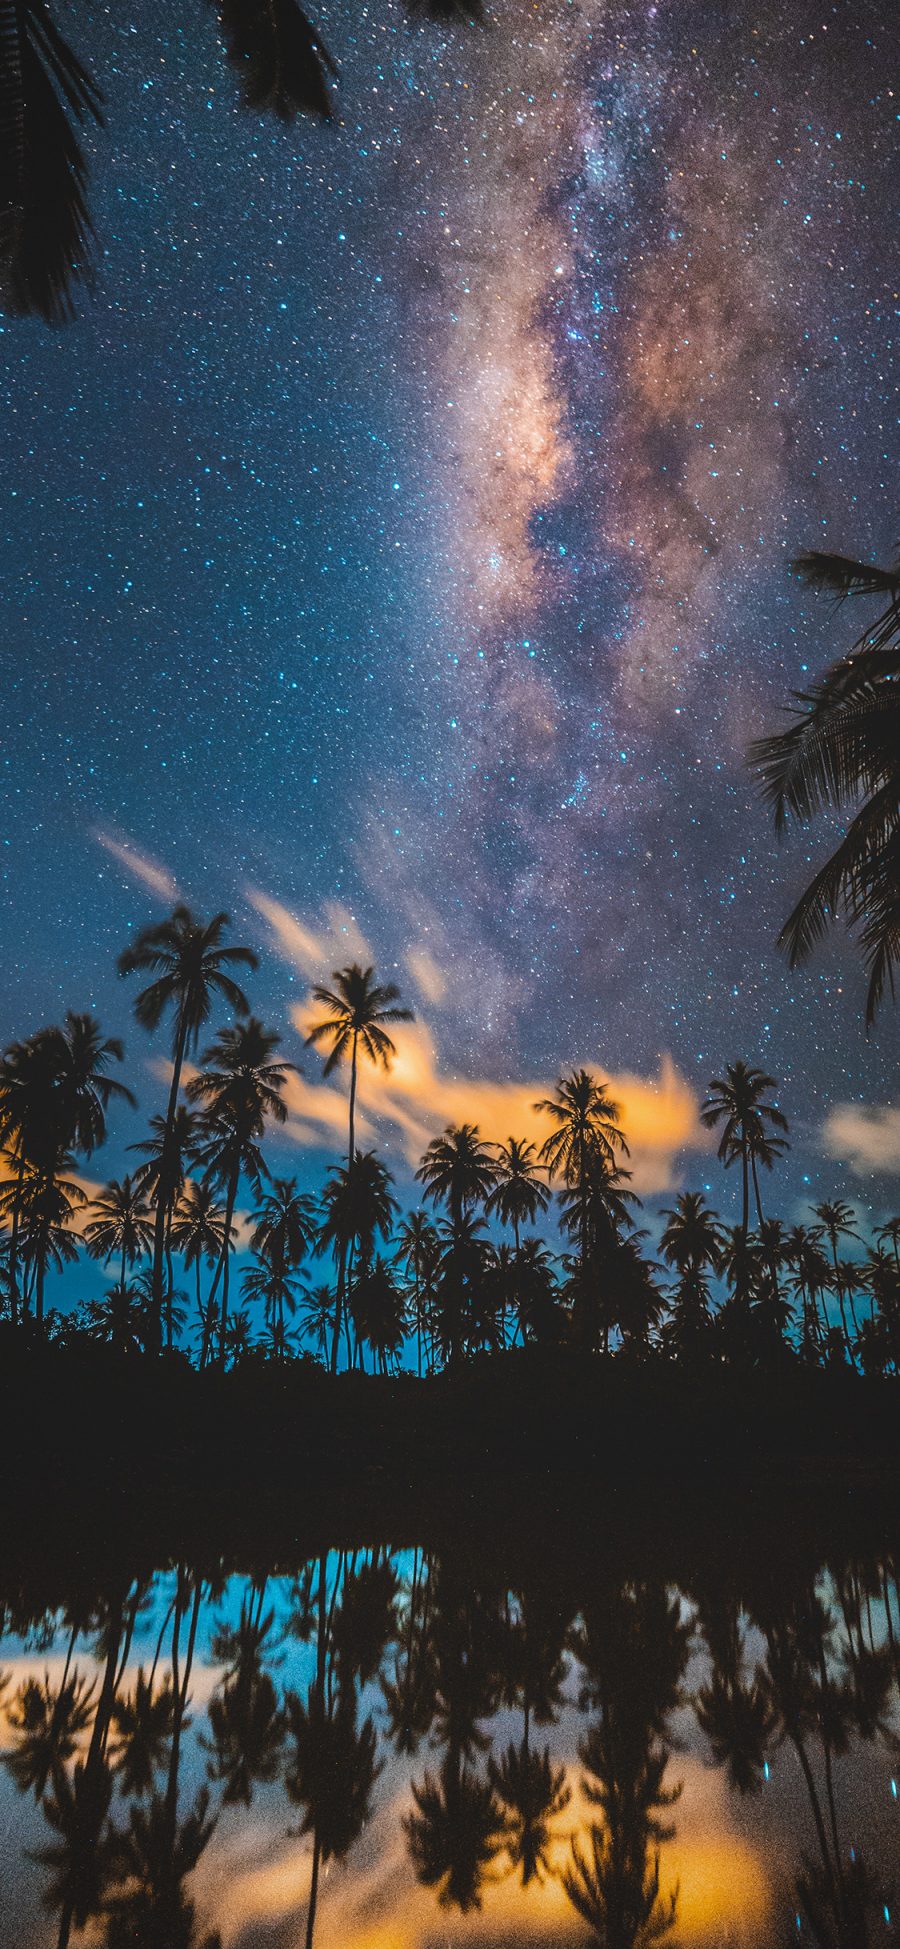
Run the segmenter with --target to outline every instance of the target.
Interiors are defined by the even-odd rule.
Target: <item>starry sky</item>
[[[739,1055],[772,1072],[795,1137],[780,1204],[837,1189],[888,1206],[900,1167],[896,1014],[865,1042],[863,973],[851,944],[836,934],[807,971],[790,975],[773,944],[778,926],[830,837],[826,826],[779,849],[742,759],[748,740],[775,725],[787,693],[847,647],[855,628],[792,581],[786,564],[804,546],[891,557],[897,533],[899,32],[892,0],[664,0],[492,1],[483,27],[434,26],[384,0],[324,5],[316,15],[340,70],[331,125],[271,123],[240,109],[208,9],[85,4],[58,14],[107,94],[107,128],[89,137],[97,280],[67,328],[2,319],[3,1040],[79,1005],[129,1037],[129,1061],[146,1109],[162,1088],[113,967],[120,946],[182,893],[204,913],[224,905],[262,958],[252,997],[297,1060],[308,981],[365,948],[417,1008],[412,1080],[389,1114],[401,1150],[467,1101],[504,1113],[571,1062],[595,1063],[638,1099],[648,1151],[635,1180],[651,1193],[703,1180],[729,1205],[696,1121],[708,1078]],[[332,1134],[313,1056],[304,1057],[291,1131],[313,1163]]]

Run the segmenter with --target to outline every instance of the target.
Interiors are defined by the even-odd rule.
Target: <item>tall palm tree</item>
[[[121,1181],[111,1180],[91,1202],[92,1217],[85,1227],[84,1236],[90,1256],[108,1263],[115,1254],[120,1257],[120,1284],[124,1289],[128,1268],[150,1250],[153,1240],[153,1227],[151,1211],[144,1199],[139,1184],[127,1174]]]
[[[151,1138],[131,1147],[145,1158],[134,1173],[137,1183],[156,1211],[163,1210],[163,1248],[165,1275],[166,1339],[170,1347],[173,1338],[172,1299],[174,1280],[172,1264],[172,1222],[176,1206],[183,1193],[198,1134],[198,1119],[184,1103],[178,1103],[170,1129],[164,1116],[156,1114],[150,1118]]]
[[[331,1246],[336,1261],[338,1274],[331,1356],[331,1371],[336,1373],[341,1327],[343,1321],[346,1290],[352,1284],[354,1259],[364,1268],[370,1262],[377,1238],[387,1239],[398,1205],[391,1192],[392,1176],[376,1153],[356,1151],[352,1167],[333,1167],[322,1196],[323,1221],[318,1232],[317,1248],[320,1252]]]
[[[440,1254],[440,1243],[434,1226],[423,1211],[415,1210],[407,1215],[399,1229],[396,1240],[398,1258],[411,1282],[412,1315],[417,1345],[417,1372],[421,1378],[423,1361],[423,1341],[433,1298]]]
[[[323,1075],[328,1076],[346,1059],[350,1064],[348,1168],[352,1170],[355,1153],[355,1111],[360,1050],[374,1066],[388,1070],[397,1050],[386,1026],[413,1020],[413,1011],[400,1005],[400,992],[394,983],[377,984],[373,965],[363,968],[356,962],[333,972],[334,989],[318,984],[313,991],[314,1000],[326,1011],[323,1017],[311,1026],[306,1038],[306,1047],[329,1045]]]
[[[355,1115],[360,1051],[372,1065],[388,1071],[397,1051],[388,1026],[413,1019],[413,1012],[401,1004],[397,984],[376,982],[374,967],[353,963],[332,972],[333,989],[316,984],[312,997],[326,1012],[310,1027],[306,1040],[306,1047],[329,1046],[323,1073],[327,1078],[342,1062],[350,1060],[347,1171],[352,1176],[356,1156]],[[345,1259],[338,1259],[335,1330],[333,1340],[332,1371],[336,1368],[347,1271]]]
[[[605,1084],[582,1067],[558,1079],[553,1097],[542,1099],[533,1107],[551,1118],[555,1127],[544,1141],[539,1154],[552,1177],[561,1177],[569,1191],[585,1191],[592,1165],[599,1159],[605,1166],[616,1167],[621,1158],[629,1155],[628,1145],[619,1121],[620,1109],[610,1096]],[[579,1222],[580,1273],[584,1282],[588,1258],[589,1207],[584,1197]]]
[[[775,812],[777,830],[782,831],[791,817],[805,827],[822,811],[854,814],[840,844],[803,893],[782,929],[780,940],[793,967],[805,960],[838,914],[843,914],[859,935],[869,979],[865,1023],[871,1027],[887,986],[892,992],[900,947],[900,636],[900,563],[886,569],[836,555],[813,552],[802,555],[792,566],[805,582],[840,601],[857,597],[877,599],[881,611],[844,656],[811,689],[795,694],[794,724],[781,733],[753,744],[748,757]]]
[[[78,1258],[78,1247],[72,1228],[72,1219],[88,1204],[87,1196],[76,1182],[60,1174],[73,1165],[71,1153],[61,1153],[54,1163],[30,1166],[17,1173],[16,1179],[0,1185],[0,1217],[10,1216],[19,1229],[19,1251],[26,1275],[22,1294],[23,1314],[27,1314],[32,1298],[38,1329],[43,1330],[46,1273],[51,1266],[58,1271]]]
[[[842,1266],[838,1258],[838,1244],[845,1239],[859,1239],[854,1224],[853,1208],[841,1199],[832,1202],[824,1201],[814,1208],[814,1213],[831,1248],[833,1265],[834,1289],[838,1301],[843,1334],[849,1356],[852,1361],[852,1344],[848,1330],[845,1306],[845,1299],[849,1298],[854,1328],[858,1333],[858,1325],[853,1304],[852,1285],[848,1286]]]
[[[727,1065],[724,1078],[713,1078],[708,1095],[701,1109],[701,1120],[708,1129],[722,1128],[717,1155],[727,1167],[740,1163],[742,1189],[741,1230],[746,1240],[749,1227],[750,1184],[752,1179],[759,1222],[763,1220],[759,1187],[758,1170],[760,1166],[770,1169],[787,1148],[787,1121],[777,1105],[765,1101],[766,1092],[777,1087],[774,1078],[742,1061]]]
[[[188,1180],[169,1227],[172,1248],[183,1256],[186,1268],[195,1268],[197,1314],[201,1319],[204,1311],[201,1293],[201,1267],[204,1262],[209,1266],[217,1264],[222,1254],[225,1235],[225,1208],[217,1203],[213,1186],[201,1180]],[[203,1348],[200,1365],[204,1365],[212,1339],[212,1309],[208,1321],[203,1327]]]
[[[149,974],[153,979],[138,993],[133,1007],[137,1022],[149,1032],[155,1031],[166,1016],[171,1020],[172,1071],[159,1164],[160,1186],[168,1186],[171,1176],[170,1160],[184,1061],[196,1048],[215,1001],[221,1000],[240,1017],[248,1012],[248,1000],[229,970],[238,967],[256,968],[257,958],[248,947],[222,945],[229,916],[221,912],[205,924],[179,903],[168,918],[143,930],[120,956],[117,964],[120,975]],[[164,1257],[167,1209],[164,1197],[157,1202],[154,1242],[153,1281],[157,1345],[161,1339]]]
[[[206,1140],[203,1156],[208,1177],[225,1189],[225,1212],[219,1269],[222,1285],[219,1359],[224,1362],[228,1313],[229,1257],[237,1193],[242,1170],[257,1184],[264,1168],[257,1144],[268,1119],[282,1125],[288,1116],[282,1093],[294,1064],[272,1057],[280,1039],[275,1031],[266,1030],[254,1016],[222,1031],[203,1056],[204,1066],[188,1085],[189,1100],[203,1105]]]

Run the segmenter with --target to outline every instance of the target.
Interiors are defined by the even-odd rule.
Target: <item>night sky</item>
[[[317,14],[340,71],[331,126],[273,124],[240,110],[209,9],[155,4],[59,8],[60,20],[106,90],[108,127],[89,138],[98,275],[70,327],[3,320],[3,1040],[85,1005],[122,1033],[145,1113],[162,1093],[152,1046],[131,1023],[114,955],[180,891],[203,913],[224,906],[262,959],[252,998],[303,1067],[287,1150],[318,1170],[344,1125],[296,1031],[310,979],[367,948],[418,1010],[408,1091],[377,1132],[395,1161],[469,1101],[487,1129],[572,1061],[659,1085],[657,1151],[638,1165],[646,1191],[707,1182],[727,1212],[720,1171],[697,1135],[696,1103],[725,1061],[741,1056],[776,1075],[795,1143],[775,1203],[787,1218],[800,1198],[839,1189],[882,1210],[897,1201],[896,1177],[869,1175],[876,1158],[900,1171],[900,1110],[893,1117],[900,1039],[890,1006],[867,1044],[862,1024],[865,979],[852,944],[836,933],[808,970],[790,975],[773,941],[829,831],[779,847],[742,760],[749,739],[776,726],[786,695],[848,646],[865,612],[834,614],[788,576],[788,560],[806,546],[891,558],[896,542],[900,134],[895,0],[527,4],[496,0],[482,29],[413,23],[387,0]],[[101,1171],[119,1166],[141,1120],[123,1116]]]

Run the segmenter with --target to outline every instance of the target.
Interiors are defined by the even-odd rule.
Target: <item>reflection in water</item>
[[[89,1943],[111,1949],[226,1949],[236,1944],[406,1944],[455,1940],[595,1943],[606,1949],[646,1949],[649,1944],[814,1944],[820,1949],[897,1949],[891,1869],[898,1850],[898,1584],[894,1557],[823,1563],[815,1574],[747,1573],[623,1583],[585,1553],[564,1575],[534,1571],[516,1587],[460,1555],[379,1548],[321,1554],[290,1574],[237,1576],[183,1564],[43,1610],[22,1594],[5,1606],[1,1695],[7,1828],[23,1835],[0,1936],[4,1944]]]

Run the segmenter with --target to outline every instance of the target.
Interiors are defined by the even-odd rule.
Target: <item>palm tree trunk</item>
[[[16,1188],[12,1214],[9,1257],[8,1266],[11,1315],[13,1327],[18,1324],[18,1240],[22,1192],[25,1168],[25,1160],[24,1153],[20,1152],[16,1175]]]
[[[228,1316],[229,1286],[229,1257],[231,1232],[239,1178],[239,1163],[237,1160],[233,1167],[227,1195],[222,1255],[220,1262],[222,1273],[222,1293],[220,1317],[219,1350],[219,1364],[224,1367],[225,1355],[225,1340]]]
[[[173,1067],[159,1167],[155,1218],[151,1294],[152,1292],[151,1325],[152,1351],[158,1352],[162,1343],[162,1323],[164,1252],[168,1198],[161,1190],[168,1184],[170,1154],[187,1038],[187,1018],[182,1008],[179,1014],[179,1022],[173,1056]]]

